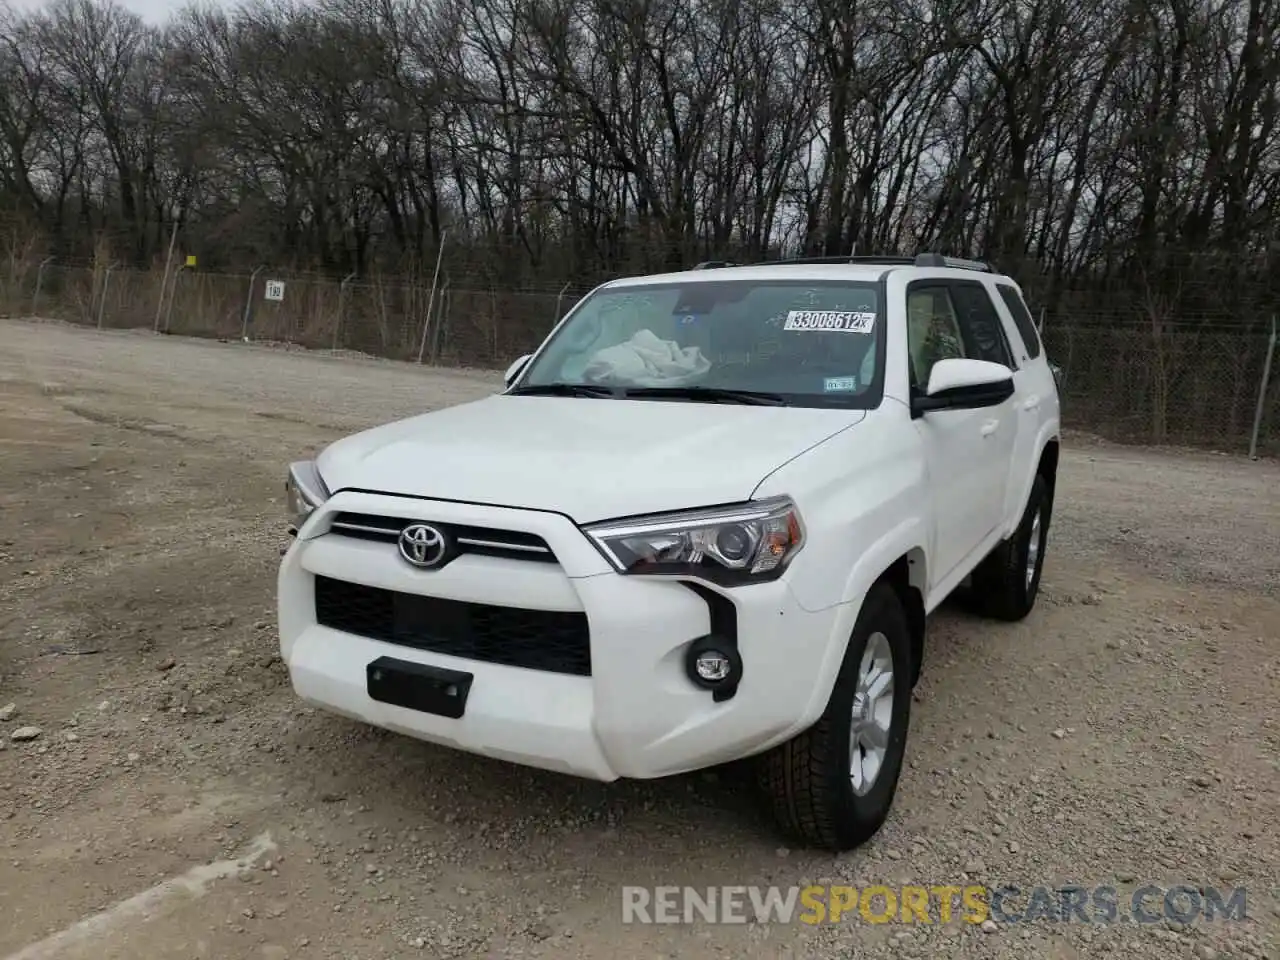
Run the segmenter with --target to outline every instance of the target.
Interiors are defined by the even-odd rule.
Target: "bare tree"
[[[1280,208],[1280,7],[1272,0],[968,0],[837,3],[833,0],[327,0],[318,7],[287,0],[257,0],[232,14],[193,6],[158,30],[107,0],[52,0],[43,10],[0,15],[0,210],[40,226],[50,252],[87,257],[105,236],[121,256],[146,263],[162,253],[173,218],[212,268],[271,262],[324,273],[422,272],[448,230],[447,268],[500,287],[593,282],[622,271],[675,267],[706,257],[762,257],[787,252],[890,252],[925,247],[994,258],[1021,278],[1052,316],[1101,310],[1138,320],[1155,291],[1181,290],[1176,310],[1204,309],[1214,295],[1233,316],[1254,317],[1276,306]]]

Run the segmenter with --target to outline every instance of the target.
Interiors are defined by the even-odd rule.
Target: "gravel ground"
[[[840,857],[784,849],[733,769],[650,783],[596,784],[453,753],[301,707],[277,657],[273,610],[284,464],[356,428],[482,396],[498,387],[497,376],[257,347],[0,320],[0,918],[0,957],[183,958],[611,958],[1090,957],[1280,957],[1280,548],[1280,467],[1182,451],[1138,451],[1069,436],[1041,602],[1024,624],[989,624],[947,608],[933,618],[904,775],[892,820],[870,846]],[[622,886],[833,883],[1050,885],[1247,887],[1247,920],[1175,923],[961,925],[777,924],[637,926],[621,923]],[[197,865],[236,857],[267,834],[253,867],[162,900],[113,906]],[[101,925],[16,953],[105,909]]]

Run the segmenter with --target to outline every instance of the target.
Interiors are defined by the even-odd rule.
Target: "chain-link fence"
[[[457,282],[444,275],[435,286],[377,279],[348,281],[259,270],[252,274],[212,274],[184,268],[174,270],[166,282],[162,271],[141,271],[109,266],[19,262],[0,278],[0,313],[16,316],[37,316],[107,329],[144,328],[180,335],[282,342],[317,349],[348,350],[395,359],[499,367],[536,346],[556,322],[587,290],[568,285],[546,290],[506,290],[468,278]]]
[[[1104,326],[1092,318],[1063,318],[1043,332],[1047,354],[1062,370],[1061,391],[1067,425],[1123,441],[1162,444],[1200,445],[1243,451],[1251,448],[1260,395],[1262,399],[1257,451],[1270,455],[1280,454],[1280,373],[1267,358],[1276,351],[1275,338],[1267,328],[1231,330],[1219,325],[1181,322],[1152,325],[1113,323]]]
[[[214,274],[178,268],[165,283],[162,271],[140,271],[99,265],[71,266],[46,262],[15,262],[0,277],[0,315],[42,317],[102,328],[148,328],[180,335],[284,342],[315,349],[348,350],[381,357],[446,364],[500,368],[537,345],[555,323],[587,290],[581,287],[512,291],[476,279],[441,276],[435,286],[377,279],[341,280],[274,273],[268,268],[244,275]],[[1259,455],[1280,456],[1280,358],[1267,359],[1276,350],[1273,317],[1246,325],[1221,317],[1173,317],[1156,322],[1067,311],[1053,318],[1044,331],[1047,355],[1061,368],[1065,425],[1127,442],[1199,445],[1244,452],[1255,444]]]

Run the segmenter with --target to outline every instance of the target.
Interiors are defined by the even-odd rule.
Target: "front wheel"
[[[804,845],[840,852],[862,845],[878,831],[888,816],[896,791],[907,740],[911,696],[912,656],[908,621],[898,594],[888,583],[878,582],[869,592],[856,623],[826,709],[815,725],[763,756],[763,782],[775,819],[788,834]]]
[[[1014,534],[999,544],[974,572],[971,594],[978,613],[1000,620],[1015,621],[1025,618],[1034,606],[1038,593],[1046,548],[1052,501],[1044,478],[1036,475],[1022,518]]]

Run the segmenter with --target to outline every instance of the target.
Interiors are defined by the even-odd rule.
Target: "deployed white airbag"
[[[677,342],[661,340],[649,329],[638,331],[630,340],[598,351],[585,366],[583,373],[585,379],[598,383],[618,382],[643,386],[662,386],[682,384],[700,377],[710,369],[711,364],[698,347],[681,348]]]

